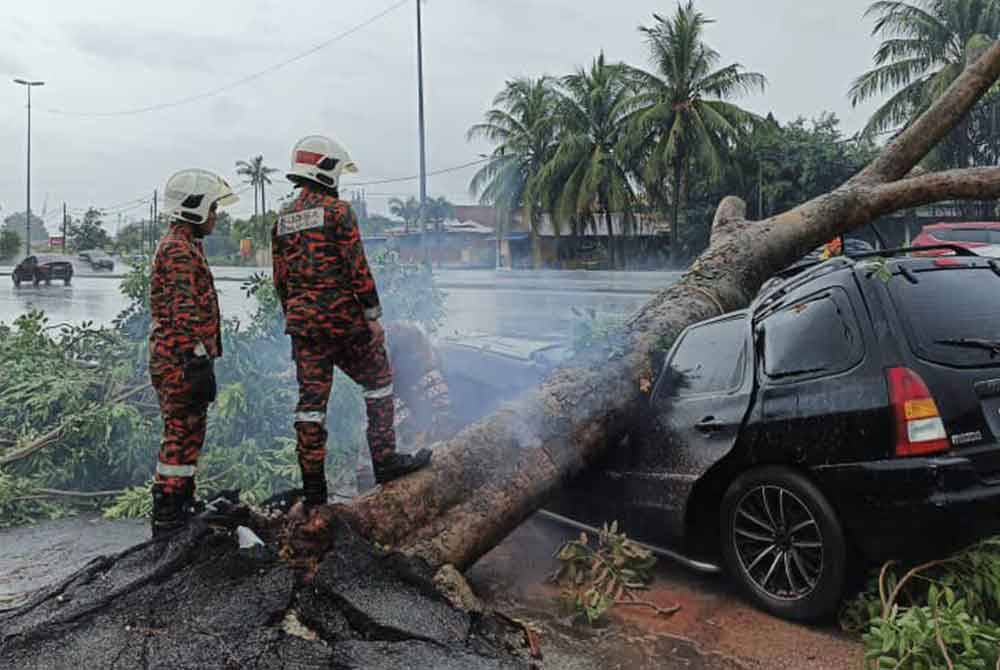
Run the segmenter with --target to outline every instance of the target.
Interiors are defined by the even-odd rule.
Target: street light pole
[[[417,18],[417,40],[418,90],[419,153],[420,201],[419,219],[418,219],[425,262],[429,263],[429,252],[427,242],[426,225],[427,189],[426,160],[425,128],[423,67],[422,42],[422,21],[421,0],[416,0]]]
[[[26,198],[26,238],[25,243],[26,257],[31,255],[31,208],[30,204],[31,188],[31,93],[32,87],[45,85],[43,81],[30,81],[22,79],[14,79],[14,83],[22,85],[27,88],[27,175]]]

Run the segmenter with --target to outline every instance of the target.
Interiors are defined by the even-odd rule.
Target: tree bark
[[[530,391],[464,431],[436,450],[432,466],[342,508],[369,537],[426,559],[433,565],[469,566],[543,504],[547,496],[568,479],[596,460],[624,433],[654,379],[653,355],[666,350],[685,326],[748,305],[765,280],[821,244],[892,211],[947,199],[986,199],[1000,196],[1000,168],[959,170],[902,179],[969,110],[1000,75],[1000,44],[994,44],[978,62],[969,68],[928,111],[892,142],[868,168],[839,188],[793,209],[759,222],[746,221],[746,203],[732,196],[722,200],[713,223],[711,245],[676,284],[656,296],[629,321],[625,353],[610,360],[579,357],[551,376],[540,388]]]

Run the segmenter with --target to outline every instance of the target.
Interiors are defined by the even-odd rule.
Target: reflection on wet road
[[[435,273],[447,297],[447,316],[440,331],[445,334],[476,332],[514,337],[553,340],[569,338],[575,318],[571,308],[595,310],[599,313],[629,313],[644,303],[652,294],[676,281],[678,273],[535,272],[445,271]],[[71,286],[58,285],[14,288],[9,278],[0,276],[0,321],[9,322],[33,309],[44,310],[52,323],[93,321],[98,324],[109,324],[125,306],[125,300],[118,290],[119,279],[76,275]],[[241,289],[241,282],[259,269],[243,268],[216,269],[223,317],[246,320],[254,306]],[[0,268],[1,275],[10,268]]]

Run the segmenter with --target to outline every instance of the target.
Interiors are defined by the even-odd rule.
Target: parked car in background
[[[14,286],[18,287],[24,282],[29,282],[36,286],[44,282],[47,286],[54,280],[62,280],[66,286],[70,285],[74,272],[72,264],[68,261],[61,257],[29,256],[14,268],[12,275]]]
[[[936,556],[1000,529],[1000,319],[1000,265],[956,247],[956,257],[934,258],[897,257],[893,251],[877,251],[868,258],[836,258],[806,269],[761,293],[749,309],[694,325],[683,331],[667,356],[645,412],[622,445],[610,450],[604,462],[584,473],[548,508],[585,528],[615,519],[634,537],[700,570],[711,571],[721,566],[757,605],[776,615],[793,620],[811,620],[832,615],[844,593],[850,565]]]
[[[81,251],[78,256],[82,260],[90,264],[93,270],[114,270],[114,262],[103,250],[99,250],[91,250]]]
[[[970,222],[968,223],[940,223],[924,226],[920,233],[912,242],[912,246],[917,247],[935,246],[944,244],[957,246],[975,251],[978,256],[1000,257],[1000,222]],[[914,252],[918,255],[932,256],[951,255],[951,251],[941,248]]]

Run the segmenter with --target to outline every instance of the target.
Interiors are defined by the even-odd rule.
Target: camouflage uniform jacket
[[[196,239],[190,225],[174,224],[159,244],[153,264],[150,291],[152,326],[150,337],[151,358],[153,362],[181,361],[186,354],[198,352],[216,358],[222,355],[219,306],[213,278],[200,240]]]
[[[274,282],[286,317],[287,334],[309,337],[339,336],[366,330],[368,321],[381,317],[379,297],[365,254],[356,217],[348,202],[308,185],[301,188],[296,200],[284,208],[272,231],[273,269]]]

